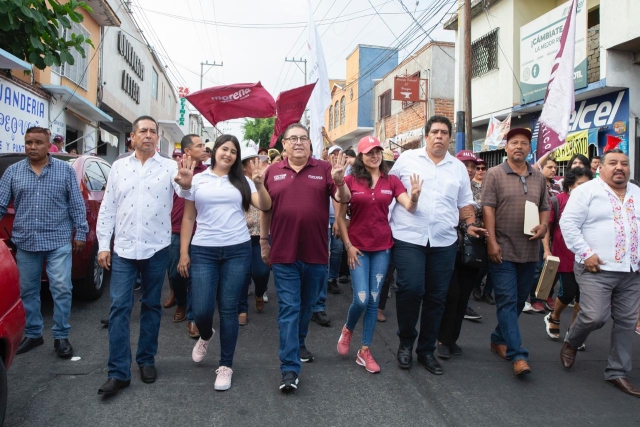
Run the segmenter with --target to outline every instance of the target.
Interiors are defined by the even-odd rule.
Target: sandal
[[[544,317],[544,321],[546,326],[546,331],[548,335],[551,339],[558,340],[560,331],[559,324],[560,326],[560,320],[554,320],[552,317],[552,313],[550,313]]]

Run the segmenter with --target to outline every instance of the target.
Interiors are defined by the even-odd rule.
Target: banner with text
[[[589,153],[588,149],[589,145],[597,145],[597,129],[589,129],[567,135],[566,141],[567,142],[554,151],[553,156],[557,161],[568,161],[576,154],[581,154],[588,158],[589,157]]]
[[[41,97],[14,83],[4,79],[0,79],[0,153],[24,152],[24,137],[26,130],[30,127],[36,126],[48,128],[49,106],[49,102],[45,98]]]

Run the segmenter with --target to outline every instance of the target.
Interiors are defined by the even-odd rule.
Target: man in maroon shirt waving
[[[308,131],[302,124],[292,124],[284,133],[283,144],[286,155],[285,160],[271,165],[265,174],[265,186],[272,199],[272,210],[261,213],[261,248],[265,263],[272,266],[279,303],[278,323],[280,334],[279,356],[281,361],[282,381],[279,388],[283,391],[296,390],[302,362],[311,362],[314,356],[305,348],[305,340],[314,305],[326,278],[328,253],[326,228],[329,220],[329,208],[328,199],[331,195],[339,203],[348,203],[351,195],[344,178],[346,160],[343,153],[339,154],[333,164],[309,157],[311,144]],[[269,232],[272,236],[269,247]]]

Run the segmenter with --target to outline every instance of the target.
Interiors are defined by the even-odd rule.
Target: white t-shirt
[[[250,238],[242,205],[242,196],[238,189],[231,184],[227,175],[219,177],[209,169],[193,177],[191,192],[185,199],[194,201],[197,213],[196,219],[197,225],[196,232],[192,241],[193,245],[209,247],[218,247],[236,245],[250,240]],[[257,192],[254,184],[249,178],[245,177],[249,185],[252,194]]]

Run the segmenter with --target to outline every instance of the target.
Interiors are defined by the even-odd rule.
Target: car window
[[[104,162],[99,162],[100,168],[101,168],[104,175],[107,179],[108,180],[111,168],[112,167],[108,164]]]
[[[85,163],[85,182],[90,191],[104,191],[106,188],[106,183],[107,181],[97,161],[92,161],[90,160]]]

